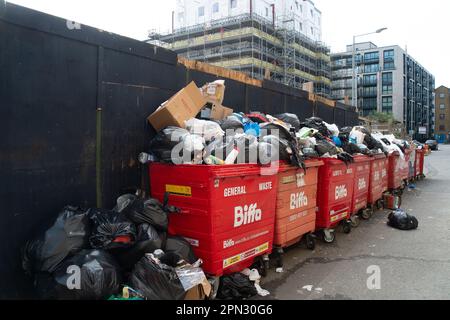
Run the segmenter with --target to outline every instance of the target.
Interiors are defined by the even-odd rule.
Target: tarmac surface
[[[284,255],[284,273],[276,273],[273,265],[267,277],[262,280],[262,287],[270,291],[272,295],[259,299],[282,300],[415,300],[427,300],[431,299],[446,300],[450,299],[450,146],[442,145],[438,151],[425,158],[425,169],[426,179],[415,183],[415,189],[406,189],[402,201],[402,208],[419,219],[419,229],[412,231],[402,231],[391,228],[386,224],[389,211],[377,211],[371,220],[362,222],[349,236],[338,230],[336,243],[328,245],[318,238],[316,250],[312,252],[306,249],[303,243],[286,251]]]

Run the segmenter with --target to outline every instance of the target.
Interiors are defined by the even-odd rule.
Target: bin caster
[[[270,267],[270,262],[268,254],[258,258],[257,268],[259,272],[262,277],[266,277],[267,275],[268,270]]]
[[[360,223],[360,219],[359,216],[355,215],[356,216],[352,216],[350,222],[351,220],[351,226],[352,228],[356,228],[359,227]]]
[[[362,210],[361,215],[362,219],[367,220],[369,220],[373,215],[373,210],[372,210],[369,208]]]
[[[327,229],[322,231],[322,238],[324,242],[330,244],[335,242],[336,235],[334,230],[329,230]]]
[[[344,221],[342,222],[343,232],[346,234],[350,234],[352,229],[352,224],[351,220],[346,220],[348,221]]]
[[[378,210],[384,210],[384,201],[381,199],[380,199],[376,202],[376,206]]]
[[[311,234],[307,234],[305,239],[306,241],[306,246],[308,250],[314,251],[316,246],[316,242],[315,237]]]
[[[278,247],[275,252],[276,252],[276,262],[277,268],[283,268],[284,264],[283,259],[284,250],[282,249],[284,248]],[[267,269],[268,269],[271,267],[268,265],[266,265]]]

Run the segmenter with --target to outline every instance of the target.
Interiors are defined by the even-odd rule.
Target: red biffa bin
[[[275,231],[274,236],[274,246],[277,250],[278,256],[278,267],[282,267],[282,249],[298,243],[306,234],[306,245],[310,250],[314,250],[315,246],[315,240],[313,236],[316,226],[316,216],[318,172],[323,162],[316,160],[308,160],[305,162],[306,170],[288,165],[284,164],[280,165],[278,177],[278,187],[276,209]]]
[[[165,194],[169,194],[169,204],[180,208],[183,213],[169,215],[169,234],[181,236],[190,242],[196,255],[204,261],[202,267],[206,273],[215,276],[239,272],[252,265],[256,257],[270,254],[272,249],[275,217],[275,203],[277,188],[277,171],[272,175],[263,175],[259,165],[233,165],[217,166],[195,165],[169,165],[157,163],[151,163],[150,168],[151,193],[153,197],[162,201]]]
[[[359,221],[356,215],[360,215],[365,220],[369,219],[372,215],[372,209],[367,209],[368,205],[368,198],[370,182],[370,170],[373,159],[367,156],[361,155],[355,155],[354,158],[354,162],[351,166],[354,171],[354,189],[352,198],[351,215],[352,226],[357,228]]]
[[[404,158],[401,158],[400,156],[399,162],[400,170],[402,181],[406,184],[408,183],[410,175],[410,158],[412,153],[412,149],[405,149],[404,154]]]
[[[387,168],[388,170],[388,160],[384,154],[378,154],[373,157],[373,160],[371,164],[370,175],[369,191],[368,196],[368,205],[372,208],[372,212],[377,206],[378,210],[382,208],[383,199],[383,195],[388,189]]]
[[[351,232],[351,224],[350,219],[352,200],[354,185],[354,170],[351,165],[347,166],[343,161],[337,159],[325,158],[321,159],[325,164],[319,168],[318,196],[317,199],[318,204],[316,222],[316,230],[322,231],[323,240],[328,243],[334,242],[335,238],[335,229],[338,225],[342,224],[346,233]]]
[[[388,160],[389,158],[388,173],[388,189],[392,191],[398,190],[402,188],[403,184],[402,170],[401,165],[401,160],[400,155],[398,152],[394,152],[389,155]]]
[[[416,179],[421,179],[425,178],[424,171],[425,150],[426,149],[416,149],[415,156],[415,164],[414,175]]]

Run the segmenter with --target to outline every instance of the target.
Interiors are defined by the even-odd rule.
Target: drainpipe
[[[275,14],[275,4],[270,5],[272,6],[272,13],[273,25],[274,30],[275,28],[275,17],[276,19]]]

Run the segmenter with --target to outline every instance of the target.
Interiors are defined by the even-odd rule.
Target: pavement
[[[426,179],[416,183],[416,189],[406,189],[402,201],[402,208],[419,219],[419,229],[412,231],[402,231],[391,228],[386,224],[389,211],[377,211],[371,220],[363,222],[348,235],[338,231],[336,243],[328,245],[319,240],[315,251],[309,251],[301,244],[286,251],[284,255],[284,273],[276,273],[273,267],[262,283],[263,288],[271,292],[270,296],[258,299],[301,300],[444,300],[450,299],[450,146],[442,145],[440,150],[425,158],[425,169]]]

